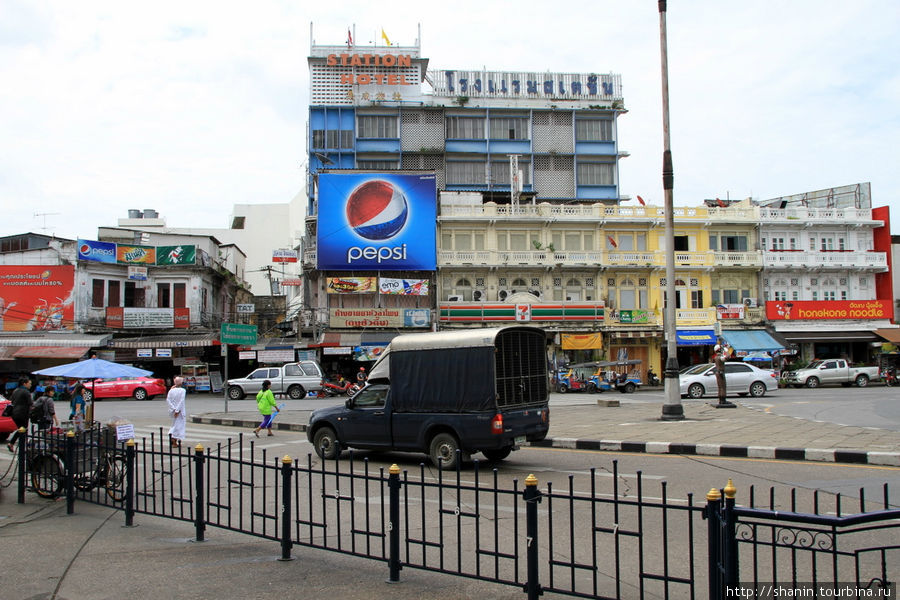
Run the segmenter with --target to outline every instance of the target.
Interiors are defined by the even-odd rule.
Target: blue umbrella
[[[142,369],[97,358],[90,359],[34,371],[33,374],[76,379],[85,379],[147,376],[152,375],[152,371]]]

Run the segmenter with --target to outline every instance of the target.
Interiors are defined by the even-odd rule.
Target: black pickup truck
[[[316,410],[311,414],[307,434],[317,453],[322,459],[337,459],[344,448],[395,450],[427,453],[435,465],[447,469],[456,469],[459,459],[467,460],[472,453],[481,452],[490,461],[501,461],[524,443],[545,439],[549,428],[548,383],[545,332],[539,328],[522,326],[402,335],[395,337],[370,372],[366,386],[344,404]]]

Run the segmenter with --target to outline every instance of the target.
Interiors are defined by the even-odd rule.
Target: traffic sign
[[[257,343],[257,325],[252,325],[228,323],[221,324],[220,339],[221,343],[228,344],[253,345]]]

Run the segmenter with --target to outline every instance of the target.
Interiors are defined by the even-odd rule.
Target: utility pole
[[[670,138],[666,14],[666,0],[658,0],[660,31],[662,88],[663,132],[664,143],[663,168],[666,268],[665,305],[663,318],[664,324],[664,334],[667,346],[667,357],[664,372],[664,386],[665,394],[661,420],[684,420],[684,414],[680,396],[677,350],[675,264],[674,247],[674,211],[673,200],[674,174]]]

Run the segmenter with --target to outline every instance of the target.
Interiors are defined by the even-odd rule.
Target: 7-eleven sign
[[[515,318],[517,322],[531,322],[531,304],[517,304],[515,310]]]

